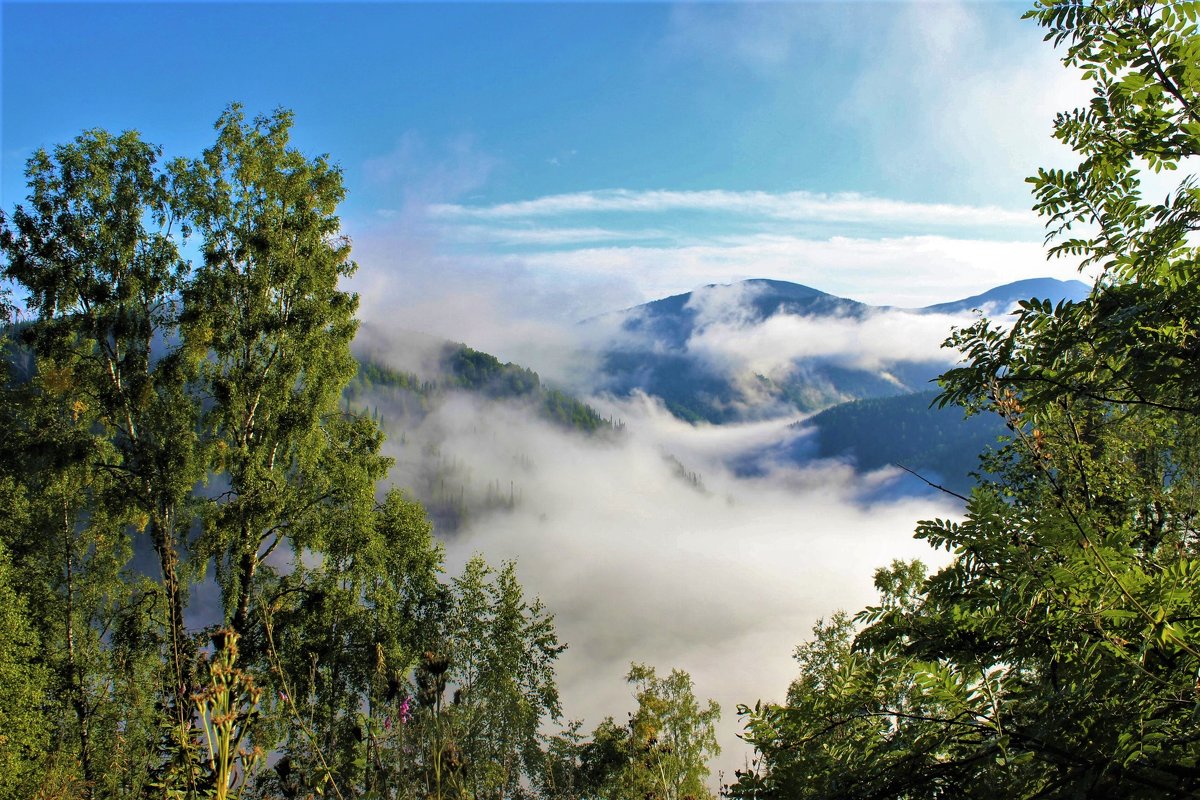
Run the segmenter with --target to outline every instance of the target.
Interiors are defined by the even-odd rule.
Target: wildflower
[[[284,693],[281,689],[278,693],[281,701],[285,703],[288,702],[288,697],[285,692]]]
[[[412,718],[411,703],[411,699],[409,696],[405,696],[399,707],[399,714],[401,723],[406,723]]]

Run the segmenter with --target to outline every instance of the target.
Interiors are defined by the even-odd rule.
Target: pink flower
[[[411,697],[406,696],[401,703],[399,709],[399,715],[402,723],[406,723],[410,720],[412,715],[411,708]]]

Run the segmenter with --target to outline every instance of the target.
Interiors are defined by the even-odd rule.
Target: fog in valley
[[[587,731],[609,713],[620,718],[635,705],[623,678],[632,661],[691,672],[698,696],[715,698],[722,706],[720,768],[729,780],[749,752],[738,739],[737,704],[781,698],[796,670],[789,655],[817,620],[840,608],[855,610],[873,601],[872,572],[895,558],[920,558],[935,564],[942,557],[911,537],[916,520],[955,515],[955,502],[894,469],[862,475],[842,461],[774,462],[769,453],[783,445],[802,447],[811,430],[789,425],[801,418],[795,414],[741,424],[693,425],[672,417],[657,399],[639,394],[630,397],[588,396],[588,403],[624,428],[589,436],[539,420],[528,406],[451,392],[421,420],[404,423],[382,398],[375,402],[390,437],[386,451],[397,460],[390,481],[399,485],[461,493],[472,510],[456,531],[443,533],[451,575],[475,552],[495,564],[513,558],[527,593],[540,597],[555,615],[560,638],[570,646],[559,661],[558,680],[567,719],[583,719]],[[369,322],[360,338],[374,359],[421,374],[432,339],[392,331],[390,347]],[[754,476],[731,465],[756,463]]]
[[[698,697],[716,699],[722,706],[721,755],[712,766],[729,781],[750,752],[738,738],[737,704],[782,699],[797,670],[791,654],[819,619],[874,603],[873,571],[899,557],[938,565],[947,558],[911,536],[919,519],[955,517],[962,504],[894,467],[863,474],[845,460],[805,458],[815,434],[795,407],[761,393],[762,378],[781,383],[812,367],[863,371],[902,393],[933,388],[926,381],[954,364],[958,355],[940,346],[953,329],[985,315],[1003,322],[1009,306],[920,313],[915,307],[955,299],[1015,278],[1047,273],[1037,246],[1004,238],[986,242],[932,235],[864,240],[748,234],[703,241],[700,237],[653,246],[623,237],[606,245],[602,230],[569,227],[576,208],[653,209],[657,203],[701,206],[711,198],[699,194],[587,195],[477,211],[439,203],[452,192],[409,194],[396,216],[355,238],[363,270],[352,283],[363,301],[357,351],[394,368],[430,378],[445,340],[459,342],[537,371],[544,383],[567,390],[624,428],[592,437],[539,420],[530,408],[452,391],[421,420],[404,420],[381,398],[374,401],[390,435],[391,481],[422,498],[458,496],[473,511],[452,530],[441,529],[451,574],[476,552],[494,563],[513,558],[527,592],[545,601],[568,648],[559,661],[558,678],[566,719],[582,719],[588,732],[607,714],[622,719],[635,703],[623,679],[632,661],[691,672]],[[671,415],[656,396],[604,392],[603,354],[608,347],[659,354],[667,345],[631,324],[671,286],[689,288],[693,325],[674,352],[737,388],[733,424],[690,424]],[[851,274],[859,287],[847,309],[824,315],[749,312],[759,287],[735,282],[742,277],[779,277],[838,294]],[[882,207],[853,197],[753,197],[732,197],[744,203],[803,203],[807,216],[824,210],[845,223],[861,214],[932,219],[931,209]],[[459,176],[488,173],[468,149],[447,159],[443,170]],[[980,210],[974,216],[1003,228],[1021,225],[1025,217]],[[952,282],[946,276],[968,261],[974,268]],[[731,197],[722,197],[716,208],[729,213]]]

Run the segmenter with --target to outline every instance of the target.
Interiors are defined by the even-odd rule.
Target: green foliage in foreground
[[[1192,2],[1048,2],[1029,12],[1095,85],[1090,106],[1058,116],[1055,133],[1083,159],[1075,170],[1043,170],[1032,180],[1040,213],[1047,218],[1052,252],[1078,256],[1101,271],[1091,296],[1078,303],[1025,302],[1011,330],[982,321],[951,336],[966,360],[943,377],[943,402],[999,417],[1010,430],[1011,443],[986,463],[992,477],[973,489],[963,520],[921,522],[916,535],[953,554],[951,564],[927,577],[921,565],[898,563],[876,574],[882,601],[853,617],[833,615],[796,654],[801,668],[784,704],[743,709],[759,761],[730,791],[737,798],[1160,798],[1200,796],[1200,414],[1196,322],[1200,317],[1200,259],[1193,235],[1200,226],[1200,192],[1192,175],[1162,202],[1146,202],[1138,192],[1138,159],[1156,170],[1173,169],[1200,153],[1200,5]]]
[[[338,287],[355,268],[335,210],[344,193],[339,170],[324,157],[308,158],[289,146],[290,114],[284,111],[249,121],[233,106],[218,120],[216,142],[195,159],[158,164],[158,151],[134,134],[90,131],[28,161],[29,201],[0,222],[4,277],[22,293],[30,319],[14,325],[7,295],[0,295],[5,365],[0,398],[0,686],[0,798],[399,798],[451,800],[579,796],[582,741],[575,725],[554,736],[545,731],[561,714],[553,666],[564,648],[542,603],[527,599],[510,562],[495,570],[477,556],[448,581],[425,509],[398,490],[379,490],[388,468],[377,420],[341,406],[356,367],[350,352],[357,298]],[[594,431],[603,424],[590,408],[541,386],[536,374],[463,347],[450,353],[452,383],[498,397],[534,397],[552,419]],[[682,785],[701,790],[712,725],[694,728],[698,746],[675,768]],[[664,709],[696,707],[686,675],[673,672]],[[420,392],[426,387],[368,365],[360,381]],[[595,786],[607,796],[642,800],[605,780]],[[194,238],[202,257],[195,265],[181,255]],[[659,691],[651,670],[645,692]]]
[[[675,669],[666,677],[659,677],[653,667],[634,663],[625,679],[634,689],[637,706],[625,725],[619,725],[609,716],[593,731],[590,741],[571,747],[571,781],[573,797],[621,800],[650,797],[662,800],[700,799],[712,797],[707,785],[709,759],[720,752],[715,735],[715,726],[720,716],[719,706],[711,700],[703,708],[694,697],[691,677],[685,672]]]
[[[42,698],[47,686],[46,668],[39,660],[40,640],[37,631],[30,622],[28,604],[14,589],[11,557],[6,548],[0,544],[0,710],[0,796],[32,795],[41,777],[37,768],[40,753],[45,751],[49,742],[51,721],[42,710]]]

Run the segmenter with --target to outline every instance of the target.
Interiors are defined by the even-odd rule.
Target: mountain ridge
[[[911,347],[904,341],[921,317],[967,313],[976,308],[992,314],[1007,314],[1022,299],[1079,300],[1091,290],[1082,281],[1037,278],[1014,281],[965,298],[914,308],[877,306],[834,295],[807,285],[766,278],[753,278],[729,284],[711,284],[601,316],[619,320],[618,334],[600,349],[599,391],[625,397],[640,391],[660,398],[675,417],[694,422],[724,423],[796,412],[815,412],[847,401],[891,396],[921,391],[953,362],[937,346]],[[855,345],[893,355],[880,357],[876,364],[854,352]],[[933,331],[938,345],[951,331]],[[796,356],[787,359],[780,353],[790,347]]]
[[[998,286],[981,293],[957,300],[921,307],[919,310],[925,313],[950,313],[969,310],[1011,301],[1016,298],[1026,299],[1030,298],[1079,301],[1088,295],[1092,287],[1078,280],[1065,281],[1053,278],[1041,278],[1025,279]]]

